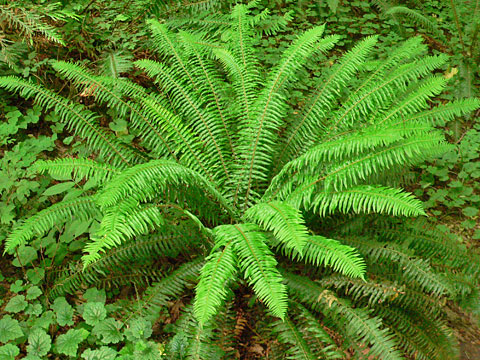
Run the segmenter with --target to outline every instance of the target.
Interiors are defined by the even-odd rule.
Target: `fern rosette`
[[[446,61],[445,55],[423,56],[426,48],[418,37],[405,42],[387,56],[375,56],[376,37],[366,37],[321,75],[302,106],[288,103],[288,92],[296,86],[298,72],[310,59],[323,57],[340,38],[324,35],[324,26],[315,27],[298,36],[272,69],[263,69],[255,55],[255,26],[259,18],[249,15],[249,6],[236,5],[229,19],[229,35],[217,40],[199,32],[174,32],[154,19],[149,22],[158,59],[136,60],[135,65],[150,77],[159,91],[151,91],[123,77],[113,78],[96,75],[78,65],[57,60],[52,67],[81,90],[90,89],[97,102],[125,120],[138,141],[133,147],[100,126],[100,115],[33,82],[15,77],[0,78],[0,86],[34,100],[46,109],[50,109],[96,153],[95,159],[70,158],[37,162],[37,171],[94,181],[90,195],[60,202],[27,220],[11,233],[6,242],[7,253],[76,217],[99,219],[100,225],[84,249],[83,268],[65,269],[51,290],[51,296],[72,291],[82,283],[92,284],[108,280],[115,285],[137,281],[149,286],[136,310],[154,316],[172,300],[196,287],[192,306],[187,308],[178,323],[172,344],[185,340],[187,358],[229,358],[229,347],[218,345],[224,333],[216,325],[229,310],[238,288],[250,288],[276,324],[277,353],[296,359],[338,358],[347,349],[367,354],[384,359],[400,359],[405,354],[415,354],[420,359],[444,359],[450,348],[437,348],[434,343],[452,344],[439,307],[422,310],[424,297],[433,303],[459,294],[438,257],[445,245],[437,241],[438,252],[426,252],[419,238],[438,239],[413,223],[396,223],[394,216],[411,218],[426,215],[420,200],[398,187],[409,168],[446,151],[450,146],[435,126],[480,107],[477,99],[463,99],[432,107],[430,101],[445,88],[446,80],[434,74]],[[451,272],[465,267],[465,250],[450,244]],[[156,273],[149,267],[158,258],[177,258],[186,262],[173,270],[165,265]],[[426,319],[443,327],[405,327],[403,320],[420,323]],[[391,232],[394,224],[405,228],[411,241]],[[467,278],[473,278],[478,269],[468,269]],[[342,343],[334,342],[334,333],[343,337]],[[474,285],[460,290],[470,295]]]

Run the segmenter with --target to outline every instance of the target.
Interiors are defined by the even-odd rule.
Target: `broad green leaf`
[[[106,300],[106,294],[104,289],[99,290],[96,288],[91,288],[87,290],[86,290],[83,296],[83,298],[89,302],[100,302],[104,304],[105,304]]]
[[[42,313],[43,309],[42,305],[38,302],[34,303],[36,304],[29,304],[26,310],[25,309],[25,314],[30,315],[36,316],[40,316]]]
[[[162,355],[164,355],[163,349],[163,345],[150,341],[146,342],[142,341],[137,341],[134,346],[134,359],[151,360],[156,360],[162,358]]]
[[[109,318],[99,323],[93,328],[92,333],[98,337],[101,337],[101,341],[105,344],[113,343],[115,344],[123,340],[123,335],[120,331],[123,326],[123,324],[113,318]]]
[[[83,316],[84,319],[87,324],[93,326],[97,325],[100,322],[106,318],[107,314],[104,304],[100,302],[89,302],[84,305]]]
[[[42,293],[41,289],[40,288],[36,286],[33,286],[29,288],[26,293],[26,299],[29,300],[33,300],[39,297]]]
[[[0,343],[6,343],[11,340],[14,340],[22,336],[23,336],[23,332],[19,325],[18,320],[12,319],[10,315],[5,315],[0,321]]]
[[[109,347],[105,346],[102,346],[98,349],[94,350],[88,349],[83,352],[81,356],[84,360],[115,360],[117,356],[117,352],[113,349]]]
[[[45,276],[45,270],[42,268],[38,268],[38,267],[34,269],[28,269],[26,273],[27,275],[28,280],[33,284],[36,285],[38,285]]]
[[[29,355],[41,357],[47,355],[47,354],[51,347],[51,339],[49,335],[42,329],[37,328],[32,331],[28,337],[28,342],[27,351]]]
[[[22,280],[16,280],[15,283],[11,284],[10,288],[10,292],[11,291],[15,293],[18,293],[24,290],[25,288],[25,287]]]
[[[10,360],[15,359],[16,356],[19,355],[20,351],[18,347],[12,344],[7,344],[3,346],[0,346],[0,360]]]
[[[64,297],[60,297],[55,300],[51,307],[54,311],[56,315],[57,321],[60,326],[73,325],[73,315],[74,311],[72,306],[68,303]]]
[[[13,266],[20,267],[28,265],[33,261],[37,259],[37,252],[34,248],[30,246],[25,246],[23,245],[18,248],[18,257],[14,257],[16,258],[12,261]]]
[[[467,207],[462,210],[462,212],[463,214],[468,217],[473,217],[477,215],[479,211],[479,209],[474,207]]]
[[[44,312],[43,313],[40,317],[36,318],[33,324],[34,327],[40,327],[38,328],[48,329],[50,325],[52,325],[55,321],[55,315],[53,311],[49,310]]]
[[[63,182],[65,183],[60,183],[52,186],[45,190],[43,194],[41,195],[46,196],[51,196],[59,194],[64,192],[72,188],[75,184],[74,182]]]
[[[128,328],[124,331],[125,337],[126,335],[127,340],[134,342],[139,340],[148,339],[152,334],[152,327],[151,323],[147,320],[143,318],[136,318],[138,319],[133,319],[130,323]]]
[[[56,341],[56,348],[58,353],[74,357],[77,355],[78,345],[88,337],[89,333],[87,330],[83,329],[78,330],[74,329],[70,329],[67,333],[59,336]]]
[[[15,313],[25,310],[28,304],[25,300],[25,296],[23,295],[18,295],[10,299],[5,308],[5,311]]]
[[[42,357],[36,356],[38,355],[26,354],[28,355],[21,360],[43,360]]]

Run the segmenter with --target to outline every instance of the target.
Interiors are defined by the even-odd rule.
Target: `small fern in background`
[[[14,6],[11,4],[0,4],[0,23],[2,27],[0,34],[0,61],[11,67],[15,65],[19,57],[24,51],[21,46],[21,42],[28,42],[29,45],[36,45],[37,41],[34,41],[34,37],[40,37],[50,42],[65,45],[65,43],[57,29],[47,21],[61,21],[69,18],[78,19],[75,14],[59,9],[60,3],[54,3],[46,4],[43,9],[31,8],[20,2]]]
[[[274,326],[273,357],[298,359],[341,358],[348,351],[384,359],[400,359],[412,354],[423,359],[451,359],[455,347],[439,304],[448,299],[461,300],[474,295],[479,261],[465,262],[469,254],[456,243],[430,231],[420,222],[399,220],[393,216],[414,217],[425,215],[421,201],[396,186],[410,167],[450,149],[435,125],[479,108],[478,99],[458,100],[431,108],[429,100],[442,92],[447,80],[434,72],[446,62],[446,56],[424,56],[426,48],[419,38],[411,38],[381,60],[370,62],[378,38],[366,37],[316,79],[316,88],[300,108],[290,109],[287,99],[297,80],[297,72],[311,58],[318,58],[335,46],[338,36],[323,36],[323,25],[299,34],[273,69],[261,69],[252,44],[260,19],[249,14],[249,5],[237,5],[227,20],[230,30],[220,39],[201,32],[174,32],[154,19],[149,22],[153,43],[161,61],[146,59],[133,63],[147,74],[159,91],[151,91],[119,76],[118,55],[101,76],[78,65],[57,60],[53,66],[59,74],[127,122],[134,139],[131,144],[99,125],[103,115],[30,81],[15,77],[1,77],[0,86],[55,111],[60,119],[96,153],[95,159],[73,158],[37,162],[34,170],[89,181],[83,196],[59,202],[20,224],[6,239],[7,253],[73,218],[99,219],[100,225],[84,249],[83,261],[59,272],[49,295],[53,297],[74,291],[84,284],[116,285],[133,283],[146,287],[142,299],[131,303],[131,313],[158,318],[169,302],[185,294],[191,302],[182,312],[169,348],[172,358],[229,358],[235,345],[235,322],[231,311],[236,293],[254,292],[256,311],[267,312],[257,326],[262,333]],[[155,262],[170,257],[176,266]]]

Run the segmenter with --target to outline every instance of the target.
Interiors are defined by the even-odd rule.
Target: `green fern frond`
[[[305,302],[315,310],[326,314],[335,324],[337,329],[353,342],[359,344],[370,344],[368,355],[377,356],[383,359],[398,360],[403,359],[397,348],[396,340],[388,329],[383,328],[381,319],[377,317],[371,317],[369,311],[359,308],[352,308],[345,300],[338,297],[331,292],[322,288],[307,278],[284,273],[285,282],[295,298],[302,302]]]
[[[317,182],[324,181],[326,190],[333,189],[337,190],[347,189],[365,179],[373,173],[373,168],[377,172],[381,170],[385,171],[395,166],[394,164],[403,165],[412,165],[428,158],[438,155],[447,151],[450,147],[445,141],[443,136],[437,133],[421,135],[414,138],[398,142],[371,152],[371,153],[359,156],[328,169],[327,174],[320,178]]]
[[[415,10],[409,8],[405,6],[393,6],[386,11],[386,15],[394,16],[395,15],[403,15],[414,23],[424,28],[428,31],[433,33],[441,38],[445,38],[442,32],[438,27],[433,21],[429,19],[421,13]]]
[[[380,304],[391,304],[405,310],[411,309],[412,310],[420,311],[431,316],[437,317],[443,315],[443,298],[428,295],[409,286],[401,285],[384,278],[380,274],[376,275],[375,280],[364,281],[339,275],[332,275],[324,278],[318,281],[321,286],[327,288],[334,288],[337,293],[340,292],[352,299],[357,303],[365,304],[372,308],[374,308]]]
[[[203,47],[199,44],[201,40],[194,35],[183,32],[179,34],[190,60],[189,64],[194,70],[193,74],[195,77],[197,85],[197,91],[201,94],[202,99],[205,103],[205,110],[215,119],[214,126],[221,129],[219,137],[227,140],[223,146],[227,148],[227,153],[235,154],[231,131],[232,125],[232,119],[227,109],[227,103],[225,98],[220,90],[225,84],[217,69],[217,64],[210,59],[211,49],[208,47]],[[212,126],[212,132],[215,130]],[[190,114],[196,116],[196,114]]]
[[[42,16],[37,12],[17,6],[12,7],[0,5],[0,21],[5,22],[11,27],[15,29],[26,39],[33,45],[33,36],[39,34],[49,41],[64,45],[65,43],[55,27],[48,24],[42,20]]]
[[[170,187],[190,186],[205,190],[228,209],[230,208],[227,201],[217,190],[214,185],[193,170],[169,160],[154,160],[147,163],[138,165],[130,168],[114,178],[109,182],[101,193],[98,200],[99,205],[103,208],[111,206],[128,197],[141,201],[152,201]]]
[[[117,275],[127,275],[133,272],[132,279],[138,287],[154,281],[160,281],[164,275],[159,276],[158,271],[147,266],[152,259],[166,257],[175,258],[181,254],[185,256],[192,252],[200,251],[201,245],[198,240],[200,236],[197,230],[187,223],[176,225],[164,224],[161,232],[138,237],[126,242],[119,246],[108,250],[99,260],[84,267],[81,261],[57,270],[52,274],[54,284],[49,289],[49,297],[53,298],[67,294],[71,294],[81,287],[97,286],[101,284],[111,286],[116,285],[115,279],[121,280]],[[142,271],[145,277],[141,277]]]
[[[332,73],[323,81],[319,82],[319,86],[314,95],[306,107],[301,111],[302,117],[299,121],[292,122],[289,128],[286,142],[283,149],[280,154],[280,160],[289,160],[303,148],[305,140],[310,145],[313,138],[313,134],[319,123],[333,106],[332,102],[339,93],[338,88],[341,86],[346,86],[348,82],[358,71],[368,53],[372,50],[377,41],[377,37],[368,37],[358,44],[343,56],[338,64],[332,69]]]
[[[345,129],[352,126],[358,118],[364,117],[368,118],[370,111],[374,111],[380,109],[393,102],[397,96],[407,89],[409,82],[418,80],[417,79],[430,73],[444,64],[448,58],[444,55],[426,57],[400,66],[380,81],[377,81],[365,86],[360,86],[360,90],[355,92],[345,101],[343,105],[325,126],[325,130],[322,134],[322,138],[327,138],[340,129]],[[370,83],[370,79],[366,81]]]
[[[182,161],[194,169],[205,175],[211,180],[215,178],[221,178],[223,175],[218,173],[223,171],[219,168],[218,163],[214,163],[211,159],[207,158],[206,154],[201,150],[202,146],[200,141],[196,137],[194,133],[187,127],[179,117],[175,115],[162,105],[162,101],[158,96],[153,99],[140,99],[145,111],[146,117],[152,119],[161,126],[167,142],[169,142],[175,151],[185,155],[182,157]]]
[[[116,79],[120,77],[120,74],[129,72],[133,67],[132,56],[124,54],[120,51],[116,51],[114,52],[110,52],[106,54],[100,63],[100,75],[105,76]]]
[[[341,359],[345,356],[340,350],[332,338],[332,335],[326,329],[325,325],[309,310],[298,302],[291,301],[290,306],[295,312],[295,319],[298,327],[309,346],[313,350],[314,354],[320,354],[326,359]]]
[[[141,161],[136,153],[122,144],[112,134],[105,131],[98,126],[98,116],[88,110],[81,105],[72,103],[58,95],[40,86],[36,85],[31,82],[12,76],[0,78],[0,86],[12,92],[19,92],[21,96],[28,99],[33,97],[36,103],[47,110],[52,109],[59,115],[59,119],[66,124],[69,129],[72,130],[86,141],[88,145],[97,150],[114,165],[127,164],[132,164]]]
[[[433,109],[417,113],[407,116],[400,121],[397,118],[398,124],[412,122],[416,124],[419,124],[427,122],[433,125],[443,126],[448,122],[452,120],[456,117],[462,116],[480,107],[480,99],[474,98],[466,98],[464,99],[458,99],[451,102],[434,107]]]
[[[212,165],[221,166],[222,176],[229,177],[229,170],[226,163],[226,140],[228,139],[225,133],[225,127],[221,120],[202,108],[194,93],[184,91],[186,90],[181,79],[176,76],[176,73],[162,64],[148,60],[140,60],[135,62],[136,66],[142,68],[162,86],[165,91],[169,92],[175,107],[191,121],[190,125],[202,142],[205,149],[211,159],[210,161]]]
[[[446,360],[458,357],[458,350],[454,342],[453,336],[446,331],[447,327],[443,321],[433,318],[425,316],[419,312],[405,312],[398,308],[389,306],[378,306],[377,313],[383,318],[385,322],[392,330],[400,341],[400,346],[406,350],[406,353],[419,359],[428,360]]]
[[[347,276],[352,277],[364,278],[366,266],[363,259],[354,248],[343,244],[337,240],[329,239],[319,235],[307,237],[307,242],[304,248],[304,256],[302,256],[294,249],[289,249],[281,244],[277,244],[280,250],[286,255],[293,260],[302,260],[307,263],[317,266],[328,266],[332,267],[334,271],[337,271]]]
[[[115,206],[111,207],[106,211],[101,223],[99,231],[92,237],[92,241],[85,246],[84,250],[87,254],[82,257],[84,267],[101,258],[101,252],[121,244],[127,240],[141,234],[145,234],[154,229],[164,224],[163,212],[155,205],[150,204],[144,205],[140,205],[133,199],[130,198],[120,202]]]
[[[429,258],[435,261],[436,258],[454,267],[462,268],[466,272],[476,272],[475,267],[478,269],[477,261],[470,258],[472,255],[463,244],[460,243],[455,235],[436,229],[434,225],[423,219],[417,219],[401,224],[392,224],[390,221],[385,224],[379,223],[376,230],[382,238],[389,240],[413,250],[417,256]]]
[[[143,109],[133,100],[124,99],[122,95],[135,99],[139,97],[149,97],[144,88],[126,79],[114,79],[107,77],[94,76],[80,66],[71,63],[60,61],[54,61],[52,67],[63,76],[72,81],[76,85],[84,89],[82,93],[86,93],[93,96],[100,102],[116,110],[120,116],[129,116],[133,128],[138,129],[142,134],[142,140],[145,145],[159,155],[164,155],[169,154],[174,156],[173,151],[169,146],[166,139],[161,126],[145,114]]]
[[[185,359],[221,359],[225,352],[216,345],[213,340],[215,327],[214,323],[201,324],[194,318],[194,311],[192,307],[188,306],[175,325],[176,329],[176,334],[172,341],[167,347],[167,351],[171,357],[178,356]],[[175,342],[179,342],[180,344],[175,344]]]
[[[420,258],[416,258],[409,254],[409,251],[393,244],[379,243],[372,240],[366,240],[359,237],[351,237],[343,239],[350,245],[355,246],[365,257],[368,263],[377,263],[382,262],[392,264],[397,264],[399,270],[402,274],[402,278],[413,285],[418,284],[423,291],[431,293],[435,295],[454,294],[454,290],[450,286],[448,282],[430,266],[429,262]]]
[[[252,287],[257,295],[267,306],[271,311],[274,316],[284,318],[287,308],[287,298],[285,286],[282,283],[282,277],[276,268],[277,262],[275,258],[266,243],[267,239],[258,226],[253,224],[241,224],[237,225],[223,225],[214,229],[215,236],[222,243],[228,244],[232,240],[235,252],[239,260],[239,266],[243,273],[245,278]]]
[[[428,77],[409,87],[405,93],[404,98],[399,100],[392,109],[383,114],[381,120],[377,120],[375,124],[380,125],[391,118],[401,118],[411,113],[426,109],[430,107],[427,101],[441,93],[447,84],[447,80],[443,77],[439,76],[431,76],[433,77]]]
[[[99,215],[99,211],[95,202],[96,197],[82,197],[69,200],[65,200],[40,211],[33,216],[22,222],[10,233],[5,242],[5,252],[11,252],[17,247],[29,241],[35,236],[41,236],[56,226],[62,225],[69,220],[76,218],[81,219],[89,219],[94,218]]]
[[[41,160],[37,161],[32,167],[32,171],[43,173],[48,173],[51,175],[64,178],[70,178],[73,180],[78,181],[84,179],[94,179],[100,184],[108,181],[113,177],[120,173],[120,169],[117,168],[108,164],[104,164],[94,160],[86,158],[60,158],[62,159],[48,160],[47,161]]]
[[[198,257],[182,265],[158,282],[146,289],[140,301],[135,304],[135,314],[147,316],[154,318],[157,317],[162,308],[166,307],[168,300],[177,299],[186,288],[191,288],[200,274],[200,271],[204,263],[204,259],[202,257]]]
[[[237,193],[242,186],[244,208],[248,206],[253,177],[259,182],[265,181],[267,175],[263,169],[271,165],[273,153],[272,143],[276,138],[276,133],[283,121],[282,116],[286,109],[286,104],[283,100],[282,91],[287,83],[291,80],[296,70],[302,67],[310,55],[316,50],[315,46],[323,33],[324,25],[307,31],[296,40],[284,53],[277,67],[271,72],[269,77],[266,81],[266,85],[257,98],[251,118],[247,124],[242,124],[239,133],[239,143],[238,150],[242,166],[236,173],[240,181],[236,191]]]
[[[413,216],[426,215],[423,207],[423,203],[411,194],[398,189],[378,186],[363,185],[365,186],[356,186],[349,189],[337,192],[319,192],[312,200],[308,205],[314,212],[324,216],[331,214],[337,211],[345,214],[353,212],[357,214],[362,213],[381,213],[390,214],[396,216]]]
[[[284,320],[275,322],[273,325],[273,330],[276,334],[280,342],[288,344],[291,346],[286,355],[286,359],[294,359],[313,360],[317,358],[311,350],[308,345],[304,338],[302,333],[298,330],[294,323],[287,316]]]
[[[247,221],[256,223],[266,230],[273,232],[274,236],[288,248],[295,249],[301,255],[303,255],[303,250],[308,240],[308,229],[304,224],[304,220],[300,211],[286,203],[277,201],[266,203],[260,203],[248,209],[244,216]]]
[[[225,244],[223,249],[212,253],[206,258],[206,262],[201,271],[200,279],[196,289],[196,295],[194,303],[194,310],[195,316],[201,326],[206,324],[224,303],[227,295],[229,282],[233,279],[237,270],[235,254],[233,250],[233,244],[230,242]]]

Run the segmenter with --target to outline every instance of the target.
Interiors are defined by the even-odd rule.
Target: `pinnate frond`
[[[108,164],[103,163],[87,158],[60,158],[53,160],[38,160],[32,167],[32,171],[43,173],[49,173],[50,175],[65,178],[71,177],[70,178],[76,181],[82,180],[84,177],[86,180],[93,179],[101,184],[109,180],[120,172],[120,169]]]
[[[396,216],[413,216],[426,215],[423,207],[423,203],[412,194],[399,189],[379,186],[362,185],[364,186],[356,186],[349,189],[337,192],[318,192],[309,204],[313,211],[324,216],[331,214],[337,211],[343,213],[381,213],[390,214]]]
[[[99,215],[99,210],[95,202],[95,197],[82,197],[69,200],[64,200],[38,212],[33,216],[22,222],[10,233],[5,242],[5,252],[11,252],[18,246],[22,245],[29,241],[35,236],[41,236],[56,226],[59,226],[72,219],[90,219]]]
[[[101,223],[99,231],[93,237],[92,241],[85,246],[84,251],[88,253],[82,257],[84,267],[101,258],[101,253],[108,249],[121,244],[127,240],[141,234],[145,234],[159,226],[163,225],[164,220],[162,211],[154,204],[139,205],[134,199],[129,198],[107,209]]]
[[[284,273],[285,282],[295,298],[298,298],[301,302],[305,302],[315,310],[322,312],[329,316],[335,324],[337,329],[342,332],[349,341],[359,344],[370,344],[369,355],[377,356],[383,359],[396,360],[403,359],[400,353],[397,349],[397,344],[391,332],[382,326],[382,322],[380,318],[371,316],[369,311],[361,308],[352,308],[345,300],[338,297],[333,293],[322,288],[312,281],[304,277],[293,275],[288,273]]]
[[[237,225],[222,225],[214,229],[215,235],[223,243],[233,242],[234,249],[239,261],[239,266],[243,273],[245,278],[252,287],[257,295],[267,306],[276,317],[284,318],[287,308],[287,300],[286,289],[282,282],[282,277],[276,268],[277,262],[271,251],[266,244],[268,239],[260,232],[260,228],[253,224],[239,224]]]
[[[98,116],[91,112],[81,105],[73,103],[54,93],[53,92],[31,82],[14,76],[0,77],[0,86],[10,91],[19,92],[22,97],[27,98],[34,98],[35,102],[47,110],[52,109],[59,115],[59,119],[66,124],[69,129],[74,131],[79,136],[85,139],[88,145],[97,150],[114,165],[125,165],[137,163],[143,160],[133,151],[124,145],[115,137],[110,133],[103,130],[98,124]]]
[[[256,223],[265,229],[273,232],[274,236],[288,248],[295,249],[299,254],[303,254],[303,250],[308,240],[308,230],[304,223],[305,222],[300,211],[287,203],[278,201],[273,201],[268,203],[260,203],[248,209],[244,216],[249,221]]]
[[[232,243],[225,244],[222,250],[215,251],[206,258],[206,262],[201,271],[200,279],[196,289],[196,295],[194,303],[194,312],[197,320],[202,325],[209,321],[212,316],[216,314],[220,306],[224,304],[228,291],[229,282],[232,281],[237,270],[236,259]]]

